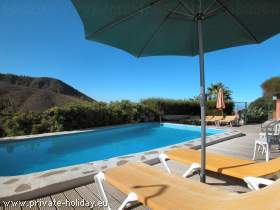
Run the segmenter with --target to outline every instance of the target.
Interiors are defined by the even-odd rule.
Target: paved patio
[[[213,152],[235,156],[241,158],[248,159],[252,158],[254,142],[255,137],[257,136],[260,130],[260,125],[249,125],[245,126],[234,128],[243,132],[246,136],[241,137],[213,145],[208,147],[207,150]],[[92,183],[87,185],[78,187],[73,189],[56,194],[37,199],[38,200],[48,201],[52,203],[58,200],[65,202],[65,200],[71,201],[75,201],[77,199],[81,200],[84,199],[88,201],[98,202],[98,195],[96,187],[94,183]],[[230,191],[238,193],[244,193],[249,191],[245,184],[240,180],[208,172],[207,175],[207,183],[216,187],[223,188]],[[117,208],[126,196],[107,183],[105,187],[107,192],[110,204],[113,209],[117,209]],[[187,166],[174,161],[167,161],[173,172],[179,175],[183,173]],[[75,208],[65,207],[66,206],[58,207],[40,206],[38,207],[33,207],[32,209],[40,209],[44,210],[49,209],[88,209],[90,208],[73,207]],[[30,209],[29,207],[21,208],[23,207],[12,207],[8,208],[0,207],[0,210],[7,209]],[[138,204],[131,209],[148,209],[139,204]],[[199,181],[199,175],[194,175],[190,179]],[[280,155],[278,151],[272,153],[272,157],[276,157]],[[152,166],[163,170],[162,166],[159,164]],[[260,157],[258,161],[263,161],[265,157]],[[93,208],[96,209],[103,209],[98,207]]]

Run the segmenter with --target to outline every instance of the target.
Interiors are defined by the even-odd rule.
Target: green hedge
[[[142,104],[132,103],[128,101],[121,101],[108,104],[73,104],[66,107],[55,107],[41,113],[28,112],[20,113],[16,113],[11,117],[4,118],[3,128],[6,136],[12,136],[34,134],[49,132],[55,132],[91,128],[101,126],[119,124],[153,121],[158,120],[158,114],[153,110]]]
[[[249,106],[246,114],[248,123],[260,123],[266,121],[268,118],[269,113],[272,113],[273,110],[275,110],[274,104],[272,100],[273,99],[267,99],[263,97],[261,97],[252,102]]]
[[[140,102],[142,103],[159,113],[167,115],[200,115],[200,102],[197,100],[178,100],[168,99],[154,98],[151,98],[143,100]],[[222,112],[216,109],[216,101],[207,101],[207,105],[206,114],[209,115],[221,115]],[[231,101],[227,102],[226,103],[226,107],[224,111],[223,109],[223,113],[228,115],[233,114],[234,103]]]
[[[200,106],[198,101],[192,100],[177,100],[155,99],[147,99],[138,103],[134,103],[125,100],[118,102],[113,102],[108,104],[104,103],[94,103],[72,104],[65,107],[54,107],[41,113],[27,112],[19,112],[3,119],[3,126],[4,134],[1,135],[12,136],[34,134],[74,130],[91,128],[101,126],[152,121],[159,121],[159,114],[180,115],[200,115]],[[207,114],[221,114],[221,112],[216,110],[216,101],[210,101],[206,103],[208,104]],[[223,114],[231,114],[233,109],[233,103],[231,102],[226,105],[227,107]]]

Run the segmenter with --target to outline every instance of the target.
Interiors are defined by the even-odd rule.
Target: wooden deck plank
[[[75,210],[81,210],[90,209],[90,207],[80,206],[79,206],[81,201],[84,199],[79,195],[79,193],[73,189],[72,189],[64,192],[63,193],[67,199],[71,202],[76,202],[78,201],[77,205],[75,206],[74,207]]]
[[[108,193],[106,194],[108,199],[109,204],[112,209],[118,209],[118,208],[121,204],[121,202],[120,202],[113,197],[109,194]],[[92,184],[88,184],[86,187],[100,200],[96,185],[94,184],[96,183],[90,183]]]
[[[95,204],[99,202],[98,196],[97,198],[96,195],[91,192],[86,186],[82,186],[74,189],[77,191],[77,192],[84,200],[95,203]],[[96,206],[94,209],[95,210],[100,209],[98,210],[103,210],[103,208],[101,207]]]
[[[69,205],[68,200],[63,193],[56,193],[58,194],[51,195],[51,197],[53,201],[56,205],[56,208],[59,210],[68,210],[69,208],[69,210],[73,209],[71,210],[75,209]]]
[[[6,210],[19,210],[23,209],[19,206],[15,206],[9,205],[10,206],[6,206],[5,209]]]
[[[15,203],[11,204],[8,206],[6,206],[2,209],[9,210],[19,210],[23,209],[21,208],[19,203],[15,204]],[[13,206],[14,205],[16,206]]]
[[[106,192],[107,192],[116,199],[120,202],[122,202],[126,197],[126,195],[115,188],[113,186],[106,182],[104,182],[104,188]]]
[[[56,208],[53,204],[52,200],[50,196],[45,196],[47,197],[43,197],[39,199],[36,200],[42,203],[39,205],[39,209],[42,210],[56,210]]]
[[[104,182],[104,187],[105,191],[109,193],[109,194],[121,203],[123,202],[127,195],[126,195],[108,183],[106,182]],[[131,209],[138,210],[148,210],[149,208],[142,205],[142,204],[138,202],[132,205],[133,208]]]
[[[28,203],[23,207],[22,206],[22,210],[39,210],[38,203],[36,203],[36,200],[31,200],[26,202]]]

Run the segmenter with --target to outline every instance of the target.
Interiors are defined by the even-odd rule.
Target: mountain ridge
[[[54,78],[46,77],[40,77],[20,76],[12,74],[4,74],[0,73],[0,113],[4,114],[11,113],[19,111],[32,111],[36,112],[43,111],[54,106],[63,106],[70,103],[77,103],[90,102],[95,103],[97,101],[84,94],[78,90],[64,82],[60,80]]]

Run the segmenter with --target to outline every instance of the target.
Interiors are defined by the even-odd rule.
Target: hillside
[[[87,96],[75,89],[69,85],[57,79],[44,77],[38,78],[22,76],[18,76],[9,74],[0,74],[0,113],[5,114],[12,113],[18,111],[34,111],[36,112],[45,110],[54,106],[63,106],[66,104],[76,102],[96,102],[95,100]]]

